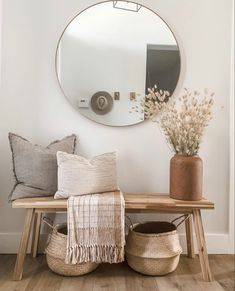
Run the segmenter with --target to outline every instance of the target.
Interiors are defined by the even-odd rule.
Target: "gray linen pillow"
[[[9,132],[9,139],[12,153],[13,169],[16,182],[14,188],[9,196],[9,200],[14,200],[20,198],[30,197],[47,196],[54,195],[57,189],[57,162],[56,155],[57,151],[62,151],[68,153],[73,154],[76,146],[76,136],[74,135],[69,136],[57,141],[53,142],[46,147],[32,144],[27,140],[18,135]]]
[[[68,154],[63,152],[57,151],[58,175],[58,189],[54,197],[56,199],[79,195],[99,193],[115,191],[119,189],[117,179],[117,152],[112,152],[106,153],[95,157],[90,160],[80,156],[76,155]]]

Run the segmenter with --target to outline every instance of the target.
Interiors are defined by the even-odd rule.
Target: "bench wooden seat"
[[[124,193],[126,212],[145,213],[145,212],[152,213],[175,213],[188,214],[190,218],[185,221],[188,257],[194,258],[193,233],[193,221],[197,240],[200,263],[204,280],[208,281],[212,280],[209,264],[203,228],[201,216],[201,209],[214,209],[214,204],[206,199],[203,199],[199,201],[184,201],[171,199],[168,194],[148,193]],[[21,280],[23,272],[23,266],[32,225],[33,219],[32,254],[35,257],[37,253],[38,243],[40,234],[41,216],[44,212],[67,212],[67,199],[56,200],[51,196],[47,197],[29,198],[18,199],[12,202],[12,208],[26,208],[25,220],[15,266],[14,275],[14,280]]]
[[[175,212],[189,211],[190,212],[195,209],[214,209],[214,204],[206,199],[203,199],[199,201],[187,201],[171,199],[167,194],[145,193],[124,193],[125,201],[125,206],[126,210],[136,210],[134,211],[143,210],[157,210],[159,211],[166,208]],[[12,202],[12,208],[21,208],[54,209],[67,209],[67,199],[56,199],[52,196],[47,197],[28,198],[18,199]]]

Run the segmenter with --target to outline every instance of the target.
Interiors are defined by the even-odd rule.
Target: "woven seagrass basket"
[[[178,225],[181,224],[186,218],[176,226],[172,223],[163,221],[146,222],[141,224],[139,223],[130,226],[129,232],[127,237],[126,246],[126,258],[129,266],[136,271],[143,274],[155,276],[160,275],[165,275],[174,271],[178,265],[180,256],[182,249],[180,245],[178,236],[177,229]]]
[[[67,224],[60,224],[53,226],[44,219],[45,224],[46,223],[53,229],[49,243],[46,248],[45,253],[46,251],[46,257],[47,263],[50,269],[54,272],[61,275],[66,276],[78,276],[90,273],[98,267],[98,264],[91,262],[82,263],[74,264],[66,264],[65,261],[66,254],[67,236]]]

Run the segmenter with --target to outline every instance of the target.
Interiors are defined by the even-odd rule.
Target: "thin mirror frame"
[[[64,96],[69,103],[81,116],[98,124],[107,126],[112,127],[123,127],[134,126],[142,123],[146,121],[145,119],[138,122],[132,124],[116,125],[112,125],[100,122],[88,117],[84,115],[78,110],[74,107],[68,96],[65,93],[60,82],[58,74],[57,62],[57,58],[59,46],[62,38],[69,25],[73,22],[75,18],[76,18],[85,11],[95,6],[102,4],[102,3],[113,2],[113,0],[106,0],[108,1],[104,1],[98,2],[89,6],[82,10],[73,17],[68,23],[65,27],[60,36],[57,43],[55,57],[55,70],[57,81],[62,92]],[[179,74],[176,86],[173,91],[171,95],[171,97],[172,97],[176,90],[179,84],[180,79],[182,74],[182,53],[180,47],[179,42],[176,37],[175,34],[171,28],[165,20],[157,13],[152,9],[140,3],[133,1],[117,0],[120,2],[130,2],[141,6],[147,9],[153,13],[163,21],[168,28],[169,30],[172,34],[179,50],[179,59],[180,65]]]

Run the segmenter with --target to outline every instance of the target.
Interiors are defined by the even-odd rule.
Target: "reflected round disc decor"
[[[92,97],[90,102],[92,110],[97,114],[99,115],[103,115],[106,114],[112,110],[113,104],[113,100],[111,95],[107,92],[103,91],[98,91],[100,92],[96,92]]]

